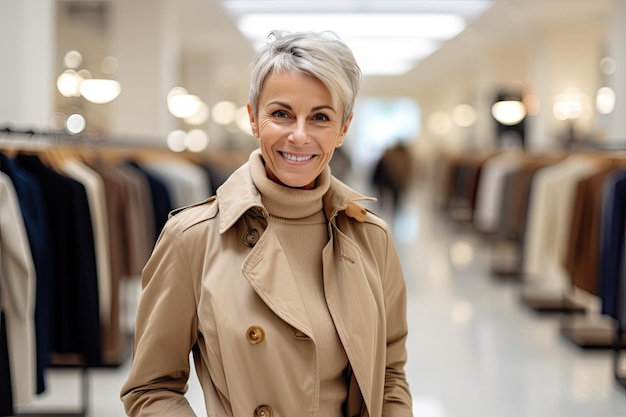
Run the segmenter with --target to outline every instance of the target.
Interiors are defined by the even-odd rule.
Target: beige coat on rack
[[[584,154],[571,154],[558,163],[551,165],[536,172],[532,182],[524,244],[524,270],[526,281],[524,290],[526,294],[534,294],[538,292],[547,296],[554,295],[561,298],[565,291],[570,288],[569,281],[564,266],[567,243],[567,239],[573,208],[575,188],[578,180],[599,170],[601,165],[596,157]]]
[[[6,174],[0,172],[0,300],[1,308],[5,315],[10,363],[11,380],[14,402],[16,407],[31,403],[36,392],[35,349],[35,334],[33,317],[35,308],[35,270],[26,232],[13,183]]]

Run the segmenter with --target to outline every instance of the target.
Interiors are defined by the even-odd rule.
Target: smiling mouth
[[[286,159],[293,162],[304,162],[310,160],[315,155],[298,156],[282,152],[281,151],[281,155]]]

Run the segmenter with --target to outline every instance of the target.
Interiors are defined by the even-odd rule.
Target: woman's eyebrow
[[[321,106],[316,106],[312,108],[312,111],[316,111],[326,109],[330,110],[334,112],[335,112],[335,110],[332,106],[328,105],[319,105]]]
[[[278,105],[286,108],[290,110],[292,110],[292,107],[288,104],[283,102],[277,101],[272,101],[267,103],[268,107],[270,105]]]
[[[272,101],[267,103],[267,106],[272,105],[278,105],[282,107],[284,107],[289,110],[293,110],[291,105],[288,104],[280,101]],[[320,105],[318,106],[313,106],[311,110],[312,112],[321,110],[326,109],[336,112],[334,108],[330,105]]]

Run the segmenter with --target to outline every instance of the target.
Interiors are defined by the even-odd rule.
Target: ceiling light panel
[[[445,13],[452,12],[460,15],[467,19],[472,19],[489,8],[493,4],[493,0],[314,0],[221,0],[225,10],[234,15],[249,13],[282,12],[308,13],[331,12],[376,13],[391,13],[395,12],[406,13],[416,12],[423,13]]]
[[[237,21],[238,28],[245,36],[255,38],[261,35],[264,39],[271,30],[280,29],[293,31],[306,30],[333,30],[343,38],[354,37],[381,38],[414,38],[444,40],[454,37],[465,28],[465,20],[456,14],[431,14],[411,13],[407,14],[391,13],[378,14],[366,13],[317,13],[313,14],[303,13],[257,13],[242,15]]]

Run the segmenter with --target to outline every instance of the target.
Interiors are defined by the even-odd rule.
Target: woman
[[[129,416],[194,416],[184,396],[190,370],[189,354],[191,350],[202,387],[208,416],[255,416],[272,417],[411,416],[411,400],[404,370],[406,359],[406,291],[400,263],[387,225],[356,202],[367,199],[332,177],[328,165],[335,149],[342,144],[352,120],[352,112],[360,81],[360,71],[349,48],[332,33],[272,33],[272,40],[253,61],[248,111],[252,129],[261,146],[218,190],[215,197],[172,213],[142,274],[143,289],[137,315],[134,360],[121,396]]]

